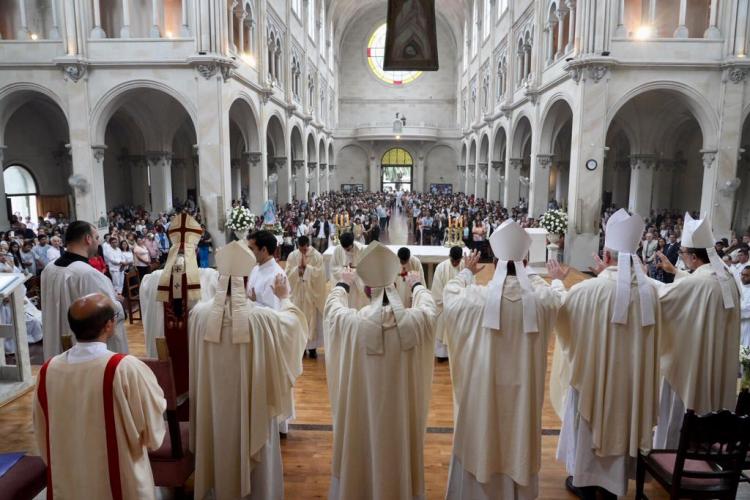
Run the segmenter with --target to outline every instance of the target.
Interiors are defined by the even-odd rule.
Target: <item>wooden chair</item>
[[[164,393],[167,402],[166,417],[168,429],[163,444],[159,449],[149,452],[149,458],[156,486],[174,488],[176,498],[185,497],[184,485],[195,469],[194,456],[189,449],[189,422],[181,422],[178,418],[179,402],[176,393],[171,361],[169,357],[165,338],[156,338],[158,359],[142,359],[153,371]]]
[[[130,324],[133,324],[134,320],[142,321],[142,314],[140,305],[139,292],[140,281],[139,276],[135,268],[131,267],[124,277],[124,284],[123,289],[125,300],[125,305]],[[135,313],[137,313],[137,317],[135,317]]]
[[[647,454],[639,453],[637,464],[636,493],[636,500],[647,499],[643,492],[646,471],[669,493],[671,499],[685,498],[698,499],[706,498],[719,499],[735,499],[740,477],[747,452],[750,439],[750,417],[737,415],[727,410],[699,416],[692,410],[688,410],[684,417],[678,450],[653,450]]]

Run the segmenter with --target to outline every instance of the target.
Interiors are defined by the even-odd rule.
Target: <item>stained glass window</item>
[[[386,71],[383,69],[385,48],[386,28],[386,23],[377,28],[370,38],[367,49],[367,57],[370,68],[375,75],[384,82],[395,85],[402,85],[407,84],[417,79],[423,73],[420,71]]]

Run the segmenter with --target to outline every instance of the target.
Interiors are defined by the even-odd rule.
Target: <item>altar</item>
[[[29,354],[24,308],[24,295],[25,289],[22,285],[29,278],[23,274],[0,273],[0,302],[8,301],[11,314],[11,324],[0,325],[0,406],[23,394],[34,385]],[[15,344],[15,362],[11,364],[6,364],[4,340],[13,340]]]

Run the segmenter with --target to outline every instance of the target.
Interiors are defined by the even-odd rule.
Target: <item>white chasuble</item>
[[[404,306],[408,308],[412,306],[411,295],[411,291],[406,280],[406,276],[401,274],[400,274],[394,278],[395,287]],[[406,265],[406,272],[416,272],[420,278],[420,283],[427,286],[422,266],[420,261],[417,257],[412,255],[409,261]]]
[[[330,261],[331,281],[331,288],[335,287],[337,283],[341,281],[341,274],[345,268],[350,267],[353,271],[358,264],[359,256],[365,248],[363,245],[355,241],[350,252],[345,251],[341,245],[336,246],[332,257]],[[360,277],[355,275],[353,284],[350,290],[349,305],[353,308],[358,310],[370,304],[370,300],[365,293],[365,286]]]
[[[211,490],[217,500],[234,499],[249,496],[254,499],[279,499],[283,491],[283,480],[276,418],[290,414],[291,391],[293,384],[302,372],[302,356],[305,345],[306,321],[302,312],[287,299],[281,301],[280,312],[254,305],[245,295],[241,277],[237,284],[232,277],[236,290],[230,302],[225,281],[218,311],[214,300],[200,302],[191,309],[189,318],[190,354],[191,449],[195,451],[195,499],[203,499]]]
[[[423,449],[432,379],[435,306],[430,293],[423,285],[417,285],[412,296],[413,308],[404,309],[393,286],[386,288],[390,305],[382,306],[383,289],[377,289],[371,304],[358,311],[349,307],[348,293],[341,287],[335,287],[327,298],[324,319],[327,380],[333,415],[333,455],[330,499],[388,500],[409,500],[424,497]]]
[[[286,274],[292,290],[290,299],[305,315],[309,329],[307,349],[313,349],[322,345],[322,317],[327,291],[327,284],[325,276],[324,262],[321,254],[312,247],[308,247],[306,258],[307,262],[304,272],[300,275],[301,254],[299,250],[293,251],[286,260]]]
[[[157,358],[156,343],[155,339],[164,337],[164,303],[156,300],[157,292],[162,270],[157,270],[143,277],[139,290],[140,303],[147,355],[153,358]],[[200,268],[200,300],[208,300],[214,297],[216,293],[216,286],[219,276],[216,270],[209,268]]]
[[[128,353],[128,344],[124,324],[125,315],[121,304],[118,300],[111,280],[106,276],[92,267],[84,258],[67,253],[63,257],[45,266],[41,276],[42,318],[44,358],[46,360],[62,352],[62,335],[69,335],[75,343],[75,338],[69,326],[67,316],[70,305],[79,298],[92,293],[101,293],[109,297],[114,303],[116,314],[115,319],[116,323],[115,334],[106,342],[112,352]]]
[[[489,297],[490,287],[473,285],[474,279],[469,270],[464,269],[446,285],[443,295],[445,339],[448,349],[454,393],[455,417],[454,447],[447,498],[535,498],[541,459],[541,420],[547,357],[547,342],[552,332],[559,302],[558,297],[538,275],[528,276],[536,301],[536,315],[538,331],[525,333],[522,289],[516,276],[507,276],[502,291],[496,300],[501,301],[500,329],[484,328],[484,310]]]

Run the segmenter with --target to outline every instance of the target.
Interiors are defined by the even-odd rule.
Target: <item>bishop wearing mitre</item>
[[[713,233],[708,219],[694,219],[686,212],[682,236],[680,254],[690,273],[676,269],[663,254],[659,254],[660,265],[666,272],[676,274],[673,284],[659,284],[660,300],[663,312],[662,333],[659,344],[662,381],[658,423],[654,444],[656,448],[677,448],[685,409],[689,408],[700,414],[715,410],[735,408],[740,339],[741,303],[739,288],[731,273],[722,262],[715,250]]]
[[[449,258],[436,266],[431,288],[432,294],[437,307],[438,314],[436,324],[435,356],[440,361],[444,361],[448,359],[448,352],[446,344],[445,346],[446,326],[445,318],[443,315],[443,295],[444,289],[448,282],[455,278],[460,271],[464,269],[463,256],[463,248],[455,246],[450,249]]]
[[[398,293],[405,307],[411,307],[411,290],[406,281],[407,275],[412,272],[418,274],[421,283],[426,284],[426,282],[421,262],[416,256],[412,255],[408,247],[402,247],[396,252],[401,265],[400,270],[394,282]]]
[[[354,235],[350,232],[343,232],[339,239],[339,245],[335,247],[330,263],[330,269],[332,278],[331,282],[332,286],[341,281],[341,276],[344,271],[353,270],[357,267],[360,256],[365,246],[358,242],[354,241]],[[371,303],[365,292],[365,286],[359,276],[355,274],[353,282],[349,292],[349,305],[353,308],[358,310]]]
[[[211,490],[216,500],[245,498],[256,499],[279,499],[283,497],[283,477],[277,416],[289,414],[290,392],[295,381],[302,373],[302,356],[306,342],[307,323],[304,315],[288,298],[288,285],[283,275],[276,276],[272,289],[282,304],[280,311],[257,305],[246,296],[245,282],[256,262],[252,253],[244,243],[236,241],[217,251],[216,260],[219,276],[215,298],[200,302],[190,311],[190,443],[195,455],[195,498],[203,499]]]
[[[454,443],[446,499],[532,499],[538,496],[538,475],[541,464],[541,421],[547,358],[547,343],[552,333],[559,302],[558,295],[537,275],[528,271],[524,264],[531,242],[530,237],[517,222],[508,219],[491,235],[490,243],[497,260],[494,276],[486,287],[474,284],[474,276],[480,271],[478,251],[465,259],[465,267],[445,287],[443,298],[446,343],[450,359],[455,407]]]
[[[340,280],[328,296],[324,317],[327,380],[333,415],[333,447],[332,478],[329,499],[388,500],[404,500],[424,497],[423,447],[433,371],[434,324],[436,308],[430,292],[419,281],[418,274],[408,274],[407,281],[412,290],[412,308],[405,308],[392,282],[400,268],[398,256],[375,240],[361,254],[355,273],[369,289],[371,303],[358,311],[350,305],[350,293],[356,281],[352,271],[343,271],[339,276]]]
[[[646,276],[636,251],[646,224],[638,214],[629,215],[623,208],[610,217],[606,226],[602,268],[596,278],[578,283],[566,293],[558,315],[557,330],[561,350],[569,367],[569,386],[565,400],[557,458],[565,463],[570,476],[566,481],[567,488],[579,496],[595,496],[598,489],[606,497],[623,496],[627,494],[628,478],[634,478],[638,450],[650,450],[653,426],[656,422],[658,395],[658,345],[661,315],[655,286]],[[552,286],[564,292],[563,284],[557,280]]]
[[[187,354],[187,319],[190,306],[199,300],[207,300],[215,296],[215,284],[219,276],[214,269],[197,267],[196,248],[203,231],[199,223],[189,215],[182,213],[174,216],[171,220],[168,233],[172,244],[163,270],[154,271],[143,278],[139,290],[139,296],[143,320],[146,350],[149,357],[157,357],[155,338],[165,337],[165,323],[169,323],[184,340],[184,353]],[[170,345],[170,353],[175,349]],[[180,310],[175,309],[176,304]]]
[[[298,241],[298,249],[293,251],[287,258],[285,271],[291,287],[291,300],[305,315],[309,329],[308,340],[306,348],[311,359],[317,358],[317,348],[322,346],[323,342],[322,323],[322,316],[327,290],[324,262],[321,254],[310,245],[310,239],[306,236],[299,236]]]

